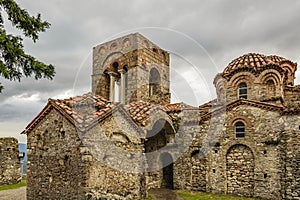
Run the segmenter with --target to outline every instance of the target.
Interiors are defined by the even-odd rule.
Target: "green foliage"
[[[16,184],[6,185],[0,186],[0,191],[3,190],[15,189],[26,186],[27,185],[26,180],[22,180],[21,183]]]
[[[178,194],[186,200],[255,200],[254,198],[250,198],[238,197],[227,195],[220,195],[207,193],[197,192],[178,191],[177,191]]]
[[[17,3],[14,2],[14,0],[0,0],[1,13],[0,18],[0,76],[10,80],[16,80],[20,81],[22,77],[34,76],[35,79],[39,79],[44,78],[53,79],[55,72],[53,64],[47,65],[37,60],[32,56],[25,53],[23,47],[23,40],[21,37],[12,35],[6,33],[4,26],[4,22],[1,14],[5,11],[7,14],[8,18],[12,23],[12,25],[18,29],[22,30],[25,37],[31,38],[35,42],[39,38],[38,34],[45,31],[50,27],[50,23],[46,21],[42,21],[39,13],[36,17],[28,15],[30,14],[25,10],[20,8]],[[3,88],[0,82],[0,93]]]

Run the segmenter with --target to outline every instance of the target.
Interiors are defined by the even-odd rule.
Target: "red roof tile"
[[[259,69],[261,67],[265,66],[269,64],[280,64],[280,62],[284,61],[288,61],[288,60],[282,57],[273,55],[268,56],[262,55],[264,54],[252,53],[248,53],[237,58],[230,62],[228,66],[224,69],[223,73],[229,73],[233,71],[238,68],[243,67],[249,67],[254,69],[255,70]]]
[[[178,113],[183,109],[195,108],[194,107],[181,103],[170,104],[165,106],[157,105],[146,102],[133,102],[129,104],[124,106],[120,104],[114,104],[100,96],[96,96],[91,93],[88,93],[81,96],[78,96],[65,99],[50,99],[47,105],[39,115],[28,125],[23,133],[27,134],[32,131],[41,119],[53,108],[57,110],[76,126],[80,130],[84,130],[94,124],[104,119],[111,114],[114,109],[123,108],[127,112],[129,116],[137,125],[142,126],[149,118],[152,112],[156,112],[157,110],[161,110],[165,112],[169,115],[172,120],[178,120]]]

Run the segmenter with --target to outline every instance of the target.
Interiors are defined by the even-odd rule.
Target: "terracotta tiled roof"
[[[62,110],[67,114],[74,119],[75,122],[77,127],[82,128],[89,126],[92,123],[107,115],[111,110],[114,105],[110,102],[103,98],[104,97],[92,95],[92,93],[88,93],[83,95],[61,100],[59,99],[55,100],[51,99],[49,101],[55,106]]]
[[[40,113],[26,128],[23,133],[27,134],[32,131],[35,127],[43,118],[46,114],[50,112],[53,108],[59,111],[63,115],[72,123],[77,127],[75,128],[83,129],[100,120],[104,118],[111,113],[112,108],[114,105],[110,102],[100,96],[95,96],[90,93],[88,93],[81,96],[78,96],[65,99],[49,99],[48,103],[44,109]]]
[[[178,103],[170,104],[164,106],[164,107],[166,111],[173,121],[176,121],[180,119],[180,115],[179,114],[184,110],[194,110],[199,108],[197,108],[192,106],[184,103],[182,102]]]
[[[143,125],[149,118],[151,114],[151,113],[155,113],[157,110],[161,110],[167,114],[168,114],[171,119],[173,120],[177,120],[179,119],[178,114],[179,113],[184,109],[198,109],[196,108],[191,106],[183,103],[179,103],[169,104],[163,106],[146,102],[138,101],[140,102],[133,102],[125,106],[125,110],[128,111],[129,114],[133,121],[139,125]]]
[[[153,104],[152,104],[145,102],[133,102],[125,106],[125,108],[128,112],[133,121],[139,124],[146,120],[149,116],[151,111],[149,111],[153,108]]]
[[[283,61],[286,61],[288,59],[279,56],[273,55],[269,55],[271,56],[267,56],[267,59],[275,63],[279,63]]]
[[[180,111],[184,109],[195,109],[197,108],[190,105],[186,104],[182,102],[178,103],[168,104],[164,106],[165,110],[168,112]]]
[[[194,108],[190,106],[183,103],[169,104],[164,106],[152,104],[147,102],[133,102],[129,104],[124,106],[120,104],[115,104],[107,100],[100,96],[96,96],[91,93],[88,93],[81,96],[77,96],[65,99],[50,99],[47,105],[39,115],[28,125],[23,133],[27,134],[32,131],[37,124],[41,121],[46,114],[50,112],[53,108],[57,110],[69,120],[73,124],[80,130],[84,130],[89,127],[103,120],[107,117],[111,115],[112,112],[118,109],[122,109],[127,112],[121,112],[127,115],[139,126],[143,126],[144,122],[148,120],[152,111],[154,114],[158,109],[164,112],[169,115],[172,120],[178,119],[178,113],[183,109]]]
[[[230,62],[228,66],[224,69],[223,73],[229,73],[241,67],[247,67],[252,68],[255,70],[259,69],[261,67],[265,66],[269,64],[280,64],[280,62],[284,61],[288,61],[288,60],[282,57],[273,55],[268,56],[262,55],[264,54],[252,53],[248,53],[237,58]]]

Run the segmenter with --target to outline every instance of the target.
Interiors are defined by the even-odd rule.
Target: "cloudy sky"
[[[56,76],[53,81],[45,80],[23,79],[21,83],[15,82],[9,82],[0,77],[0,82],[6,87],[0,96],[0,136],[13,136],[18,138],[20,142],[26,142],[26,137],[18,135],[39,112],[46,105],[48,98],[63,98],[81,94],[90,91],[91,59],[92,47],[116,37],[130,33],[139,32],[160,46],[171,52],[172,56],[171,80],[172,102],[183,101],[196,106],[215,97],[212,80],[216,73],[222,71],[230,61],[248,52],[257,52],[268,55],[273,54],[282,56],[296,62],[300,62],[300,1],[237,0],[233,1],[219,0],[189,0],[185,1],[147,0],[90,0],[86,1],[72,0],[52,0],[48,1],[34,0],[16,0],[20,5],[34,15],[41,13],[43,18],[52,24],[48,31],[40,35],[40,39],[35,43],[25,38],[24,43],[26,51],[45,63],[50,63],[56,66]],[[13,34],[22,34],[7,23],[6,28]],[[295,82],[299,82],[299,73]]]

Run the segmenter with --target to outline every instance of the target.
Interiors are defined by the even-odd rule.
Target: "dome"
[[[284,58],[279,56],[273,55],[268,56],[266,57],[271,61],[275,63],[279,63],[283,61],[284,61],[288,60]]]
[[[262,54],[254,53],[249,53],[235,59],[229,63],[229,65],[224,69],[223,73],[227,74],[233,71],[238,68],[242,67],[246,67],[253,68],[256,70],[259,68],[268,64],[273,64],[278,63],[278,65],[281,61],[288,60],[282,57],[273,55],[269,56],[266,56]]]

